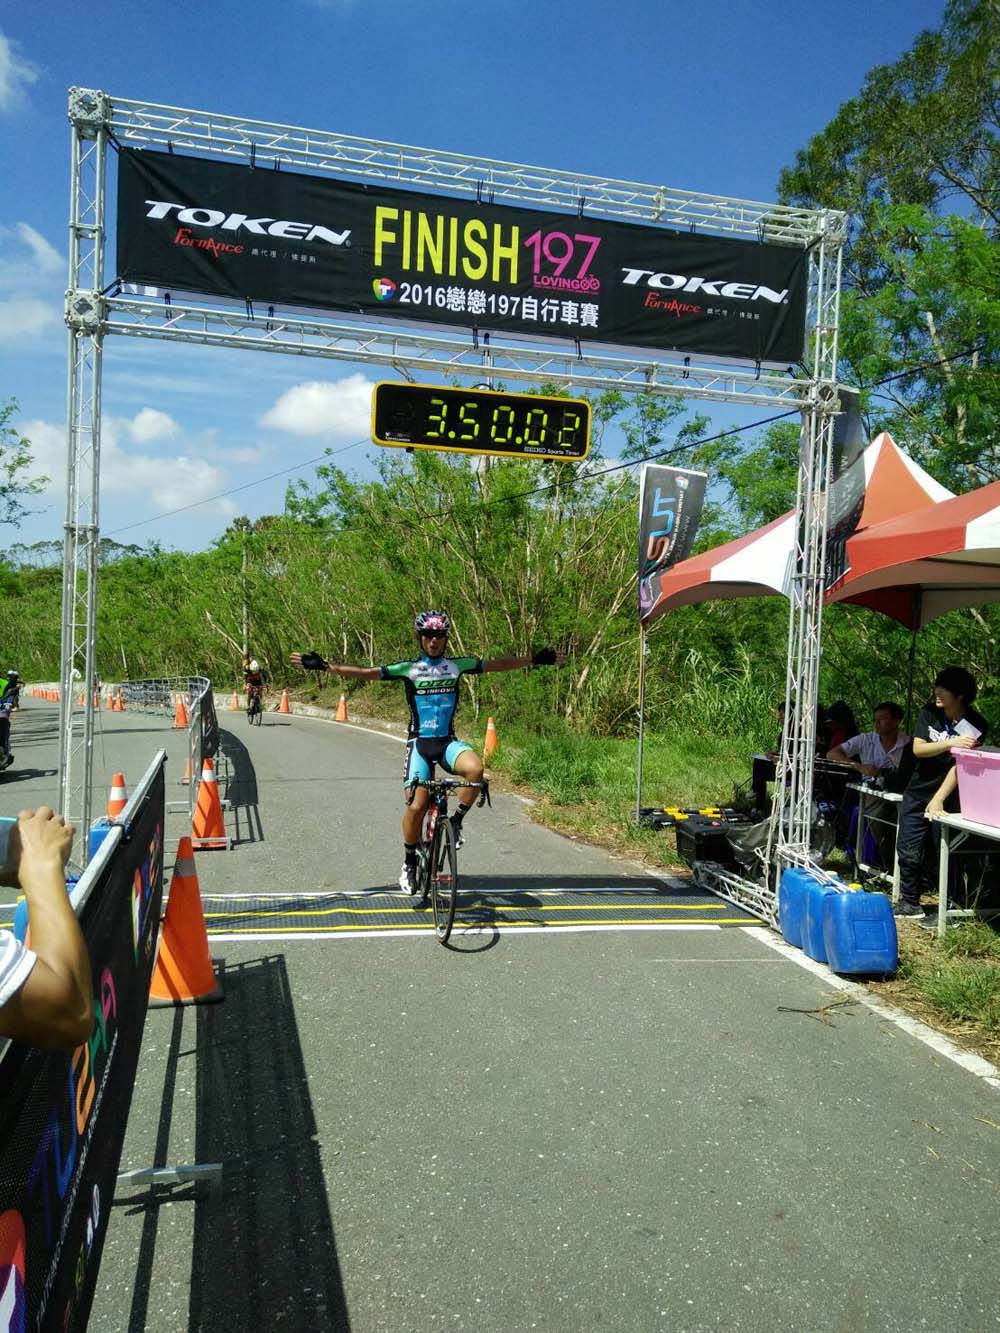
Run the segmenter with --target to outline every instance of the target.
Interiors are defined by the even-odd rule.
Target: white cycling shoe
[[[404,863],[401,869],[398,883],[400,892],[404,893],[411,896],[415,894],[416,890],[416,867],[408,865]]]

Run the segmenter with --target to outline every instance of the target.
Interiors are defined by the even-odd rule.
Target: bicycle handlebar
[[[470,788],[481,791],[479,806],[485,803],[491,804],[489,793],[489,782],[487,778],[479,782],[471,782],[460,779],[448,778],[446,779],[432,779],[428,780],[416,779],[408,785],[414,788],[423,787],[430,791],[439,790],[451,790],[463,788]]]

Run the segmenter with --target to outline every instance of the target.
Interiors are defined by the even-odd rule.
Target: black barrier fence
[[[70,1053],[44,1051],[10,1042],[0,1057],[0,1305],[10,1330],[85,1329],[94,1292],[129,1112],[141,1044],[161,912],[165,796],[164,751],[153,760],[117,825],[112,827],[71,896],[89,949],[94,986],[95,1025],[90,1039]]]

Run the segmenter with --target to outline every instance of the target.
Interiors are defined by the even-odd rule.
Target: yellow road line
[[[338,907],[323,909],[291,909],[259,911],[235,910],[224,912],[205,913],[206,920],[212,918],[253,918],[309,916],[313,917],[337,914],[362,915],[381,915],[409,913],[416,909],[409,906],[383,908],[373,907],[352,908]],[[601,911],[609,912],[650,911],[650,904],[571,904],[508,906],[498,900],[495,905],[491,902],[482,906],[506,912]],[[724,911],[728,909],[723,903],[713,904],[662,904],[662,911]],[[470,906],[465,906],[464,911],[475,910]]]

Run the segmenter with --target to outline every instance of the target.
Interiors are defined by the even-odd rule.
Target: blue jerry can
[[[823,938],[828,962],[834,972],[849,974],[883,974],[895,972],[898,964],[898,943],[896,925],[889,899],[880,893],[850,892],[828,896],[823,903]]]
[[[806,886],[816,883],[816,878],[812,871],[799,868],[788,868],[782,872],[779,887],[779,923],[782,935],[787,942],[799,948],[803,948],[804,900]]]
[[[804,890],[802,945],[804,952],[815,961],[827,962],[827,954],[823,935],[824,905],[826,898],[842,896],[842,887],[828,879],[814,879]]]

